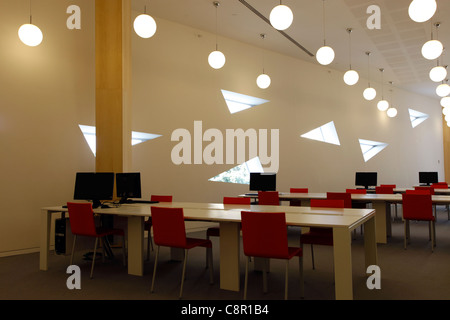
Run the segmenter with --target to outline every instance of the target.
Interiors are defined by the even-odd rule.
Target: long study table
[[[220,226],[220,289],[235,291],[240,291],[240,226],[242,210],[281,212],[286,212],[286,221],[289,226],[333,228],[334,251],[335,299],[353,299],[351,241],[352,230],[364,224],[365,267],[378,264],[375,230],[375,209],[339,209],[281,206],[237,205],[227,205],[216,203],[200,203],[180,202],[166,203],[162,202],[155,204],[126,204],[116,208],[94,209],[95,214],[101,214],[122,216],[127,218],[128,256],[128,274],[142,276],[144,263],[144,218],[151,216],[151,206],[179,207],[184,208],[184,215],[186,220],[218,222]],[[41,208],[40,270],[48,270],[48,257],[50,246],[50,236],[51,216],[56,213],[67,212],[67,208],[59,206]]]

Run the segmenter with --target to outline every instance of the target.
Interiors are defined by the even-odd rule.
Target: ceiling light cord
[[[323,14],[323,32],[324,46],[326,46],[326,39],[325,24],[325,0],[323,0],[323,4],[322,8]]]

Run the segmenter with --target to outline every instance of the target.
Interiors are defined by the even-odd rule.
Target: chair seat
[[[331,246],[333,245],[333,236],[332,229],[330,228],[310,228],[310,231],[306,233],[301,235],[301,243],[306,244],[328,245]]]
[[[191,238],[187,237],[186,240],[186,245],[185,249],[189,249],[199,246],[207,248],[212,248],[212,243],[210,240],[195,238]]]
[[[220,236],[220,228],[218,227],[211,227],[207,229],[207,237],[213,236],[218,237]]]

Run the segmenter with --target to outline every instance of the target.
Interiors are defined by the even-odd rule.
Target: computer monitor
[[[437,183],[438,181],[438,172],[419,172],[419,183],[421,184],[430,185],[433,183]]]
[[[120,203],[126,203],[128,200],[128,198],[141,198],[141,181],[139,172],[135,172],[131,173],[116,173],[116,193],[118,198],[120,198]]]
[[[377,186],[377,172],[356,172],[355,177],[355,185],[358,186],[362,186],[366,189],[369,189],[369,187],[373,187]]]
[[[249,187],[250,191],[276,191],[276,173],[250,173],[250,183]]]
[[[78,172],[76,175],[76,179],[74,191],[74,200],[89,200],[93,202],[93,208],[101,207],[101,200],[113,200],[114,180],[114,172]]]

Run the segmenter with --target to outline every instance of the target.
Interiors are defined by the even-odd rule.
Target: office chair
[[[280,205],[279,194],[279,192],[277,191],[259,191],[258,194],[258,204],[261,205]]]
[[[307,188],[290,188],[290,193],[309,193],[309,189]],[[290,200],[290,206],[301,206],[301,200]]]
[[[144,231],[148,231],[147,242],[147,260],[151,259],[150,258],[150,248],[153,252],[153,245],[151,233],[152,223],[152,219],[150,216],[144,223]],[[170,195],[151,195],[151,197],[150,201],[167,202],[172,202],[174,196]]]

